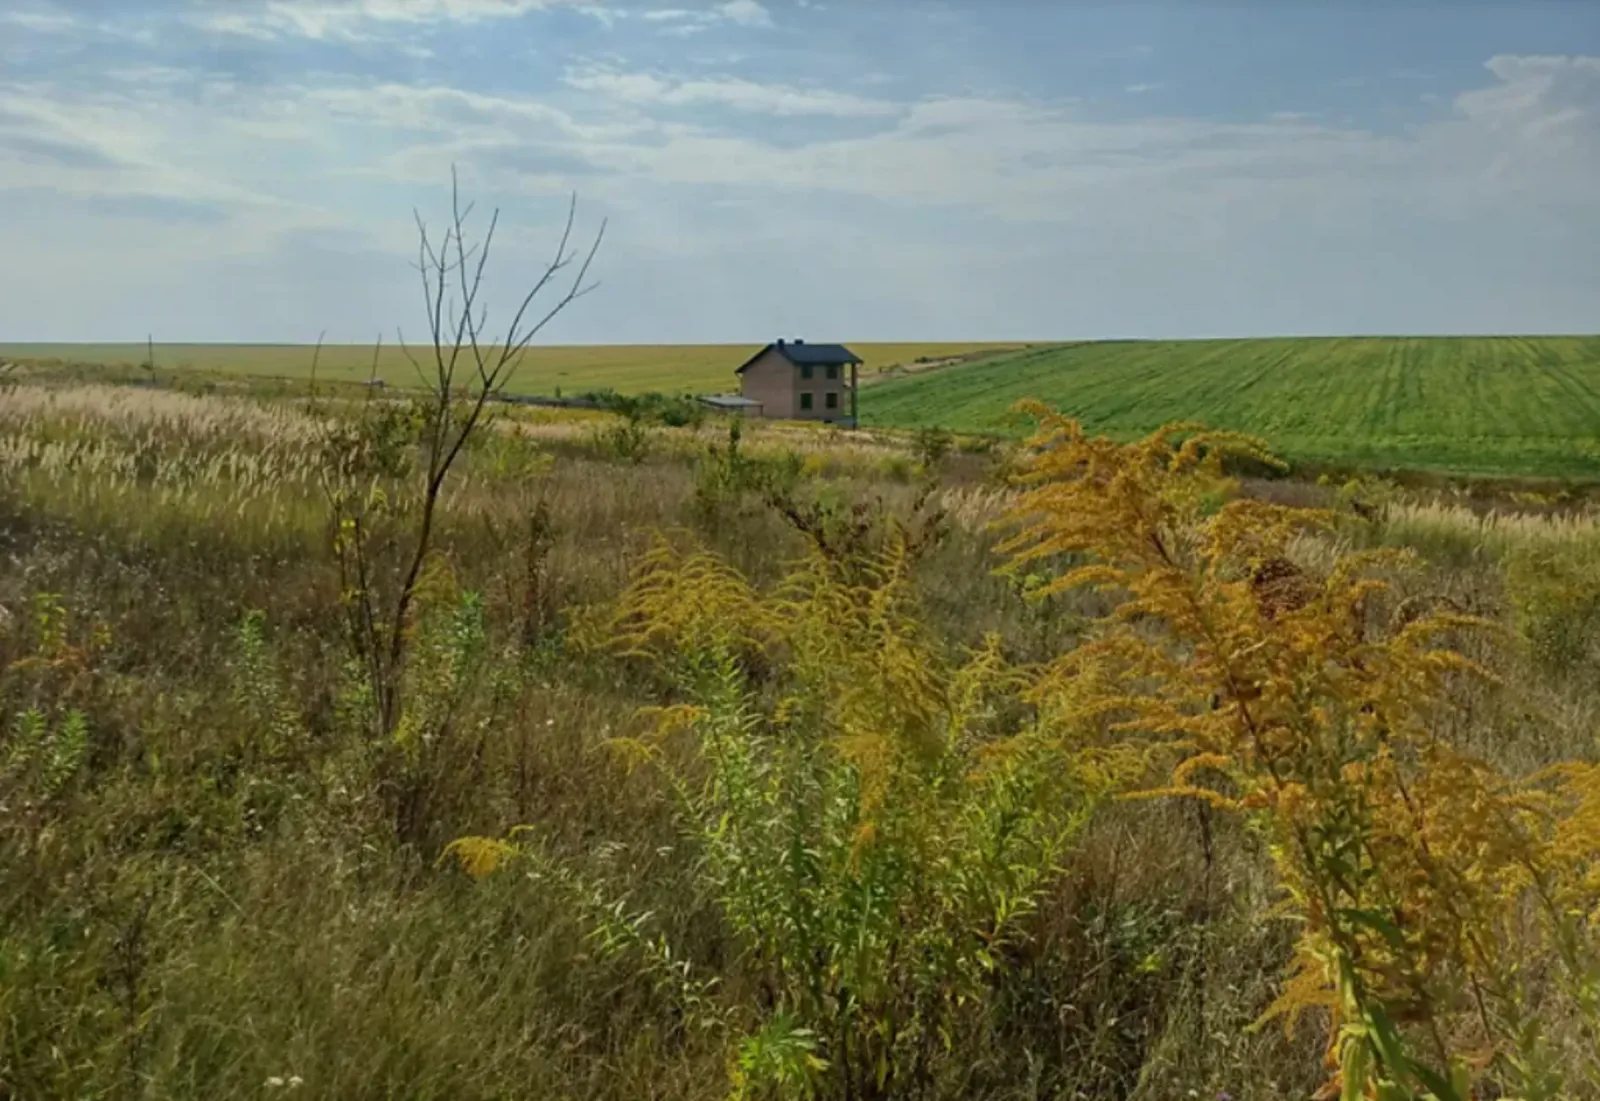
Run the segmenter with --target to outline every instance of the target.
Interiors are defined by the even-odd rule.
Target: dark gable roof
[[[838,344],[814,344],[785,342],[778,349],[792,362],[798,364],[829,365],[838,365],[863,362],[846,347]]]
[[[777,350],[794,365],[830,365],[861,364],[865,362],[841,344],[815,344],[784,341],[766,345],[737,369],[737,373],[741,373],[769,350]]]

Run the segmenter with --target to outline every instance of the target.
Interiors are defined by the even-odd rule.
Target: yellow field
[[[606,387],[629,394],[649,391],[702,393],[738,390],[735,368],[756,351],[759,345],[725,344],[717,345],[671,345],[553,346],[532,348],[509,388],[515,393],[571,395]],[[303,345],[221,344],[162,344],[154,346],[156,370],[254,375],[300,379],[309,377],[313,348]],[[133,367],[146,361],[144,344],[0,344],[0,361],[43,361]],[[1020,343],[846,343],[865,360],[864,377],[922,358],[947,358],[974,351],[1020,347]],[[323,347],[317,370],[319,379],[344,382],[366,381],[372,368],[373,348],[361,345],[330,345]],[[398,347],[386,346],[378,356],[377,376],[390,385],[404,386],[416,383],[416,370]]]

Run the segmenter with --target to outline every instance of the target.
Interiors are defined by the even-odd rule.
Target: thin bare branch
[[[415,356],[406,342],[401,329],[397,325],[397,343],[402,353],[415,370],[420,386],[424,389],[428,389],[430,385],[426,372],[422,364]]]
[[[464,308],[463,313],[466,323],[466,333],[481,386],[486,389],[490,386],[485,367],[485,357],[479,342],[483,321],[474,321],[472,314],[477,305],[479,293],[497,229],[500,212],[497,207],[492,213],[482,241],[468,250],[464,245],[463,225],[457,224],[457,244],[458,256],[457,271]],[[475,251],[477,256],[477,264],[469,282],[467,273],[469,260]],[[486,310],[480,313],[486,319]]]
[[[585,286],[583,281],[603,240],[607,224],[607,220],[603,220],[593,242],[567,293],[533,326],[519,338],[514,348],[510,349],[505,358],[509,360],[513,355],[520,361],[521,354],[534,337],[563,310],[574,301],[596,288],[598,283]]]
[[[575,222],[577,197],[575,192],[569,202],[569,207],[562,234],[553,259],[540,277],[524,297],[512,318],[501,346],[503,350],[518,344],[518,330],[524,316],[534,300],[557,273],[570,262],[567,249]],[[502,353],[502,363],[506,357]]]
[[[317,396],[316,386],[318,366],[325,336],[327,330],[322,330],[318,335],[311,363],[308,386],[309,394],[309,399],[314,410]]]
[[[367,392],[369,397],[376,388],[378,381],[378,375],[380,359],[383,343],[383,335],[381,330],[376,339],[373,355],[369,371],[369,377],[367,383]]]

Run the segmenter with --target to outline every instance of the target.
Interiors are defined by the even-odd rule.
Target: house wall
[[[789,418],[796,415],[797,400],[795,387],[798,371],[789,361],[774,349],[769,349],[745,369],[740,376],[742,396],[762,403],[761,415],[770,418]]]
[[[802,419],[841,422],[848,421],[850,414],[849,365],[838,365],[835,370],[836,378],[828,379],[828,366],[812,365],[810,379],[804,377],[804,368],[792,363],[775,349],[770,349],[743,371],[741,392],[745,397],[762,402],[762,415],[769,418]],[[801,409],[801,393],[812,394],[812,409]],[[835,405],[829,408],[827,396],[834,394]]]
[[[798,419],[807,419],[837,422],[847,421],[849,417],[849,366],[843,364],[834,366],[835,378],[828,378],[829,366],[811,365],[811,379],[806,379],[803,367],[791,366],[795,376],[796,395],[794,417]],[[801,409],[799,395],[809,391],[813,396],[811,410]],[[827,404],[828,394],[834,395],[835,405],[830,409]]]

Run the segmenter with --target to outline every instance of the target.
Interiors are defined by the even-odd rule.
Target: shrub
[[[596,429],[594,438],[598,449],[619,461],[634,465],[641,464],[650,452],[652,441],[650,431],[640,419],[625,416],[608,425]]]
[[[1537,663],[1552,671],[1572,670],[1592,655],[1600,632],[1600,548],[1591,542],[1550,542],[1528,542],[1509,552],[1505,567],[1506,583],[1515,625]]]
[[[857,558],[848,572],[819,551],[774,594],[763,595],[715,560],[658,546],[611,612],[612,647],[650,659],[676,685],[678,702],[658,713],[647,736],[613,743],[633,760],[659,765],[677,799],[681,823],[701,853],[696,876],[738,946],[748,999],[726,1007],[736,1096],[913,1097],[961,1075],[949,1051],[952,1036],[984,1029],[994,975],[1052,877],[1065,844],[1083,820],[1099,781],[1088,760],[1068,757],[1005,698],[1019,681],[992,639],[962,661],[948,661],[920,627],[910,602],[906,545],[893,539],[883,553]],[[771,684],[752,682],[752,667],[765,668]]]
[[[1015,519],[1023,528],[1008,546],[1016,570],[1087,555],[1038,593],[1090,586],[1118,598],[1095,638],[1058,658],[1030,691],[1035,703],[1068,727],[1126,732],[1172,766],[1169,780],[1143,797],[1183,797],[1247,815],[1267,837],[1287,902],[1301,929],[1293,972],[1271,1013],[1294,1017],[1313,1006],[1332,1011],[1330,1058],[1340,1096],[1466,1101],[1481,1075],[1494,1095],[1555,1098],[1578,1084],[1561,1080],[1546,1042],[1549,1027],[1574,1011],[1593,1036],[1600,985],[1593,934],[1600,907],[1600,835],[1589,818],[1600,794],[1600,767],[1585,764],[1519,782],[1455,748],[1445,734],[1453,683],[1484,672],[1448,645],[1453,637],[1481,625],[1457,614],[1391,603],[1386,575],[1406,564],[1397,552],[1344,552],[1320,570],[1294,560],[1298,536],[1332,524],[1326,514],[1236,497],[1223,469],[1230,455],[1268,461],[1262,445],[1248,437],[1169,426],[1130,446],[1086,437],[1076,423],[1034,406],[1040,425]],[[1553,999],[1524,963],[1558,959],[1569,1000]],[[1592,1056],[1575,1067],[1593,1089],[1600,1067]]]
[[[684,395],[677,395],[670,397],[662,397],[654,410],[654,415],[661,424],[670,427],[698,427],[705,421],[705,409],[695,398]]]
[[[475,457],[475,472],[481,476],[493,480],[525,483],[537,480],[548,474],[554,461],[550,454],[540,449],[530,438],[525,429],[514,427],[505,431],[487,431],[476,436],[469,442]]]
[[[10,738],[4,742],[4,753],[0,755],[0,792],[5,795],[24,794],[49,798],[58,794],[84,763],[88,747],[87,721],[82,711],[68,711],[55,723],[40,709],[34,708],[16,715]]]
[[[907,456],[896,454],[892,454],[883,458],[878,465],[879,473],[888,480],[901,483],[906,483],[912,481],[914,474],[913,463]]]
[[[805,537],[812,549],[844,576],[850,576],[895,545],[912,557],[921,556],[944,540],[949,530],[944,511],[936,501],[931,483],[902,507],[894,508],[880,496],[850,500],[837,485],[822,485],[803,493],[797,488],[768,494],[768,503],[799,533]]]
[[[742,447],[743,425],[738,418],[729,421],[727,445],[710,444],[694,465],[694,508],[702,522],[713,523],[720,519],[726,509],[738,507],[747,496],[782,497],[793,493],[801,481],[806,463],[796,452],[788,451],[772,456],[753,455]]]
[[[1324,475],[1317,480],[1319,485],[1332,488],[1334,503],[1339,508],[1367,520],[1378,521],[1386,518],[1391,507],[1400,502],[1401,498],[1400,488],[1390,480],[1378,477],[1359,475],[1349,477],[1335,485],[1328,476]]]
[[[704,422],[706,409],[695,397],[682,394],[668,395],[653,391],[635,395],[624,395],[610,389],[589,392],[584,397],[599,408],[612,412],[630,422],[641,422],[673,427],[697,427]]]
[[[924,470],[931,472],[936,470],[955,445],[954,439],[948,431],[937,427],[924,427],[917,430],[913,438],[913,448],[919,463]]]

